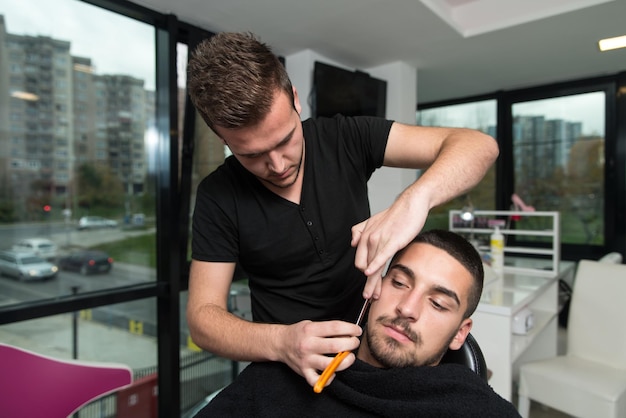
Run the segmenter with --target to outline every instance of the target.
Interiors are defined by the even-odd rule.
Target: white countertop
[[[509,273],[505,270],[504,277],[500,277],[491,281],[484,286],[481,299],[477,308],[477,312],[486,312],[510,316],[526,305],[534,299],[535,295],[540,293],[554,281],[556,280],[556,276],[552,275],[551,277],[526,275],[527,274]]]
[[[556,280],[566,274],[574,267],[575,263],[571,262],[561,262],[558,273],[542,269],[542,263],[549,265],[550,261],[544,260],[522,259],[512,259],[506,258],[505,263],[504,274],[494,275],[493,271],[486,273],[482,296],[476,312],[492,313],[509,316],[521,309],[541,293]],[[535,268],[530,270],[529,266]]]

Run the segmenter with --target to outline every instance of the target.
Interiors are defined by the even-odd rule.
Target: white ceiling
[[[626,34],[626,0],[307,0],[135,0],[134,2],[163,13],[172,13],[181,20],[212,31],[250,31],[255,33],[279,55],[289,55],[307,48],[347,66],[363,70],[396,61],[406,62],[418,69],[418,102],[423,103],[475,95],[626,71],[626,49],[600,53],[597,46],[598,39]]]

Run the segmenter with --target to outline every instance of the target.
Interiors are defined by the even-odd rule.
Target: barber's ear
[[[298,114],[301,115],[302,111],[302,109],[299,98],[298,93],[295,87],[292,87],[294,98],[294,107]]]
[[[472,319],[467,318],[463,320],[461,325],[449,346],[450,350],[457,350],[461,348],[465,341],[472,327]]]

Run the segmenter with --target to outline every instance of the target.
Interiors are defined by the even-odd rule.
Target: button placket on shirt
[[[325,252],[323,248],[320,248],[320,239],[319,235],[316,230],[314,222],[310,219],[306,219],[306,211],[303,205],[301,208],[301,214],[304,221],[308,229],[313,240],[313,244],[315,247],[319,255],[322,256]]]

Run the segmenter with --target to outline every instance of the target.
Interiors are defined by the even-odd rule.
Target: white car
[[[28,239],[23,239],[12,246],[12,250],[18,252],[24,252],[31,253],[43,259],[53,259],[57,256],[58,246],[52,241],[45,238],[30,238]]]
[[[0,251],[0,274],[17,278],[19,280],[41,280],[50,279],[56,276],[58,271],[57,266],[41,258],[32,253],[11,251]]]
[[[80,230],[88,229],[105,228],[114,228],[118,225],[117,221],[98,216],[84,216],[79,219],[78,228]]]

